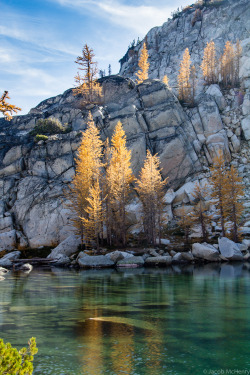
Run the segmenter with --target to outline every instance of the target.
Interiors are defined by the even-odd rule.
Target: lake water
[[[250,265],[210,265],[203,267],[188,266],[181,269],[177,267],[166,269],[137,269],[118,271],[113,270],[99,271],[78,271],[60,269],[46,270],[33,270],[30,274],[18,273],[9,273],[4,281],[0,282],[0,337],[17,347],[26,346],[30,337],[35,336],[39,351],[35,358],[34,365],[35,369],[34,374],[52,375],[99,375],[136,374],[140,375],[187,374],[235,374],[250,375]]]

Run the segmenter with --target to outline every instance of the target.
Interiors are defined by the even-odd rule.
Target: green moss
[[[35,137],[35,141],[38,142],[42,140],[44,141],[48,140],[48,136],[39,134],[38,133]]]

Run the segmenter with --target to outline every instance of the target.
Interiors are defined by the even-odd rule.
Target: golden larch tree
[[[109,164],[106,171],[108,188],[108,197],[110,204],[112,219],[112,230],[115,241],[118,244],[126,245],[127,238],[126,215],[126,207],[130,198],[131,188],[130,184],[134,180],[131,167],[131,151],[128,150],[126,146],[126,136],[122,126],[122,123],[119,121],[116,126],[111,141],[111,155]]]
[[[185,207],[183,203],[182,206],[179,211],[177,223],[180,228],[184,231],[185,245],[189,245],[190,239],[191,229],[194,223],[191,216],[185,209]]]
[[[145,80],[148,79],[148,72],[149,66],[148,57],[148,53],[145,41],[143,44],[143,47],[141,51],[138,63],[139,69],[136,75],[138,77],[136,81],[137,84],[141,83]]]
[[[111,157],[112,153],[110,143],[108,138],[107,138],[104,145],[104,153],[103,162],[105,173],[103,174],[102,187],[103,194],[106,198],[104,202],[104,204],[105,210],[104,208],[105,215],[104,219],[106,228],[106,232],[107,242],[111,247],[112,243],[112,229],[113,225],[112,223],[113,219],[111,205],[110,183],[109,179],[107,177],[107,171],[110,165]]]
[[[192,194],[196,203],[194,207],[194,209],[190,214],[190,218],[194,224],[198,225],[197,224],[201,225],[203,240],[207,242],[208,236],[208,227],[211,223],[211,216],[208,212],[207,202],[206,201],[206,197],[209,196],[209,190],[207,184],[203,186],[199,185],[201,184],[196,183],[195,188],[193,194]]]
[[[99,131],[95,125],[91,113],[89,113],[87,128],[83,134],[81,144],[78,150],[77,158],[75,159],[76,169],[76,174],[68,190],[65,194],[69,202],[68,206],[72,212],[71,220],[77,234],[81,236],[81,240],[83,245],[85,232],[82,218],[87,218],[86,208],[88,204],[87,198],[89,197],[90,188],[94,185],[95,181],[99,180],[102,166],[101,157],[102,159],[102,150],[103,144],[100,138]]]
[[[160,161],[158,155],[152,155],[148,149],[147,156],[139,176],[139,179],[136,180],[136,190],[138,193],[142,206],[142,215],[144,232],[148,243],[155,245],[157,237],[161,240],[161,234],[163,225],[166,220],[164,213],[164,188],[167,183],[167,179],[163,180],[161,176]]]
[[[228,40],[225,45],[223,54],[220,58],[220,72],[222,84],[226,87],[232,86],[234,85],[235,73],[235,60],[234,49],[232,43]]]
[[[190,83],[190,66],[191,64],[189,50],[190,49],[186,48],[180,66],[178,78],[178,94],[179,100],[189,104],[190,101],[191,94]]]
[[[209,85],[217,82],[217,64],[216,55],[215,44],[213,41],[209,41],[211,42],[208,42],[204,50],[204,54],[203,59],[201,65],[204,81]]]
[[[226,203],[226,198],[225,191],[227,180],[227,172],[225,162],[222,151],[219,151],[219,155],[214,158],[213,164],[210,168],[211,176],[209,181],[211,185],[211,197],[214,201],[216,209],[217,209],[217,213],[220,217],[221,226],[222,230],[222,235],[224,238],[226,234],[225,225],[225,219],[226,211],[225,213]]]
[[[10,97],[8,95],[8,91],[4,91],[4,92],[0,98],[0,113],[2,113],[6,120],[9,121],[13,118],[12,117],[13,113],[18,113],[16,112],[21,111],[21,108],[7,102],[6,99],[10,99]]]
[[[242,201],[244,194],[244,185],[241,177],[239,176],[237,171],[233,165],[227,173],[226,178],[226,184],[223,192],[226,198],[225,209],[225,218],[229,221],[229,225],[231,230],[233,239],[235,242],[239,242],[239,228],[240,222],[244,208]]]
[[[169,87],[169,81],[167,75],[164,75],[163,79],[162,80],[163,83],[168,87]]]
[[[83,223],[85,238],[85,242],[87,245],[91,243],[92,240],[96,242],[97,250],[99,250],[99,245],[102,234],[104,213],[103,206],[104,197],[102,197],[102,193],[98,179],[94,181],[93,186],[90,186],[89,193],[88,197],[86,199],[87,203],[87,207],[85,209],[86,217],[81,217]]]
[[[85,44],[82,51],[82,56],[78,56],[75,62],[79,65],[79,71],[75,77],[76,87],[72,92],[76,95],[80,94],[83,98],[84,103],[89,104],[87,103],[100,104],[102,97],[102,89],[101,85],[97,81],[97,77],[98,71],[97,64],[94,60],[95,55],[92,48]],[[83,73],[82,75],[81,70]]]

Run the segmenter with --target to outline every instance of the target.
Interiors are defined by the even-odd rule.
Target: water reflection
[[[250,365],[248,353],[250,328],[249,312],[250,308],[250,289],[249,264],[208,264],[202,267],[192,265],[162,269],[103,270],[73,271],[54,268],[50,271],[34,270],[28,275],[17,273],[8,274],[5,281],[0,284],[0,329],[2,338],[20,346],[26,345],[28,338],[34,336],[38,339],[39,353],[36,362],[35,374],[85,375],[116,374],[162,375],[166,373],[177,374],[201,374],[203,369],[234,368],[242,369]]]

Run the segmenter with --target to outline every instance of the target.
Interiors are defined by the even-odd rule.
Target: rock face
[[[230,260],[243,260],[243,256],[241,251],[237,244],[230,240],[230,239],[224,237],[220,239],[219,240],[219,249],[222,255],[226,258]]]
[[[14,230],[11,231],[3,233],[0,233],[0,251],[3,250],[11,250],[15,248],[16,242],[16,231]]]
[[[204,48],[212,39],[215,43],[218,51],[222,52],[226,41],[230,40],[235,43],[238,39],[242,41],[243,53],[241,71],[241,75],[245,80],[245,87],[250,88],[249,36],[250,32],[250,9],[248,0],[228,0],[223,2],[220,6],[206,6],[202,8],[199,19],[195,22],[195,7],[187,7],[174,18],[165,23],[159,27],[155,27],[149,31],[146,37],[150,64],[149,73],[149,77],[161,79],[167,74],[171,87],[176,86],[176,79],[184,50],[189,47],[192,62],[198,67],[200,65]],[[121,64],[120,74],[127,77],[134,77],[134,73],[138,68],[138,54],[142,46],[143,41],[138,46],[129,49],[124,58],[120,60]]]
[[[196,181],[203,182],[208,177],[207,168],[218,151],[222,150],[228,162],[232,161],[242,168],[246,185],[250,185],[249,150],[247,142],[249,138],[249,102],[250,72],[249,5],[248,0],[229,1],[217,8],[210,7],[202,9],[202,20],[192,24],[194,12],[191,8],[186,10],[177,18],[168,22],[161,27],[152,29],[147,36],[150,60],[150,79],[137,86],[132,79],[137,66],[137,53],[140,47],[135,47],[133,56],[122,60],[121,76],[104,77],[101,81],[104,94],[104,103],[100,106],[83,107],[81,98],[74,96],[71,90],[42,102],[27,115],[14,117],[10,123],[0,118],[0,249],[47,246],[56,246],[74,233],[70,221],[70,214],[63,193],[74,176],[74,161],[81,139],[81,131],[85,130],[89,107],[103,140],[111,136],[118,120],[122,121],[127,137],[127,144],[132,153],[132,167],[136,177],[141,168],[148,149],[153,153],[158,153],[161,163],[163,178],[168,177],[168,191],[166,195],[167,211],[170,221],[183,202],[190,208],[193,202],[192,192]],[[184,48],[189,47],[194,62],[199,66],[202,56],[202,51],[207,41],[214,39],[221,49],[228,38],[234,40],[242,39],[243,53],[241,64],[242,85],[247,89],[240,103],[239,92],[233,89],[226,95],[222,93],[218,85],[198,89],[195,108],[185,108],[181,106],[174,92],[156,78],[162,78],[165,73],[169,75],[171,85],[175,87],[176,75]],[[54,117],[67,124],[73,129],[69,133],[49,136],[49,140],[36,143],[29,134],[39,119],[49,118]]]

